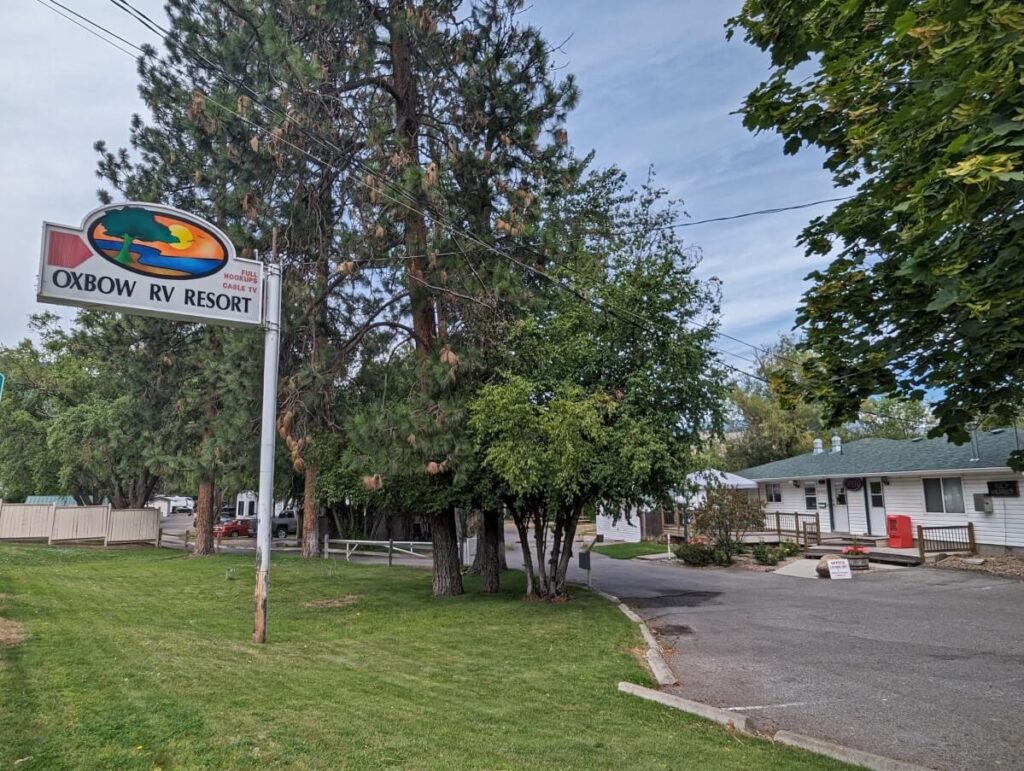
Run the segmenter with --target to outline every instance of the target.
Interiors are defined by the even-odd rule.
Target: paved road
[[[747,714],[766,730],[788,729],[938,769],[1024,769],[1024,583],[978,575],[924,568],[881,572],[838,583],[738,570],[696,569],[668,563],[614,560],[593,554],[593,580],[596,587],[620,597],[644,617],[670,650],[670,661],[682,684],[673,691],[684,697]],[[574,569],[573,580],[586,579]]]

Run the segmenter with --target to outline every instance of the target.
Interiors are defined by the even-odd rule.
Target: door
[[[833,511],[833,531],[843,533],[850,533],[850,528],[849,513],[847,497],[851,493],[845,490],[840,480],[838,482],[830,480],[831,484]]]
[[[884,488],[881,478],[867,478],[867,500],[870,531],[874,536],[886,536]]]

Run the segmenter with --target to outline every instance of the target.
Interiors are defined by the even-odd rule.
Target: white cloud
[[[735,113],[746,93],[766,76],[766,56],[739,40],[725,42],[724,21],[739,9],[740,0],[710,3],[670,0],[636,0],[628,3],[592,0],[538,0],[526,15],[555,44],[573,35],[556,58],[578,77],[583,96],[579,110],[570,119],[570,136],[578,150],[597,149],[599,164],[618,164],[641,182],[650,163],[694,220],[835,196],[818,154],[806,150],[796,157],[784,157],[777,136],[749,134]],[[113,148],[127,144],[129,116],[141,110],[134,61],[35,3],[0,2],[0,66],[6,77],[0,96],[0,164],[6,175],[0,194],[0,225],[6,237],[0,256],[0,343],[11,344],[25,334],[28,314],[45,309],[33,300],[40,223],[46,219],[74,224],[96,204],[93,141],[104,137]],[[764,344],[791,327],[806,275],[814,266],[794,243],[809,218],[828,210],[823,208],[700,226],[682,231],[688,241],[702,247],[705,261],[700,275],[723,278],[723,330]],[[112,4],[75,1],[72,5],[130,40],[153,39]],[[162,0],[136,0],[140,8],[163,19]]]

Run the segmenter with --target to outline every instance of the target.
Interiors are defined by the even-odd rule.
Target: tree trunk
[[[534,533],[536,565],[537,573],[539,580],[538,594],[543,597],[547,597],[549,592],[548,580],[548,576],[545,564],[546,544],[546,516],[543,516],[539,511],[534,514]]]
[[[481,574],[481,567],[484,551],[481,547],[481,542],[483,534],[483,520],[484,514],[479,511],[471,511],[467,518],[467,526],[470,534],[474,534],[477,538],[477,547],[472,564],[466,573],[476,575]]]
[[[504,513],[499,511],[494,513],[496,522],[497,534],[497,542],[499,570],[503,572],[508,570],[506,553],[505,524]]]
[[[433,565],[433,595],[439,597],[460,595],[464,593],[458,550],[454,512],[450,508],[443,513],[434,517],[432,525]]]
[[[196,534],[193,552],[194,556],[208,555],[213,553],[213,538],[212,531],[214,516],[214,478],[209,475],[204,475],[200,478],[196,508]]]
[[[314,557],[319,556],[320,552],[319,506],[315,498],[315,492],[316,472],[312,464],[307,462],[305,469],[304,500],[302,522],[302,557]]]
[[[477,532],[477,554],[482,588],[485,593],[498,593],[500,586],[500,568],[498,556],[498,531],[500,527],[500,517],[494,512],[483,512],[481,526]]]
[[[569,563],[573,552],[572,547],[581,513],[581,507],[574,506],[571,514],[564,528],[564,541],[563,552],[559,561],[552,588],[552,598],[561,598],[567,596],[566,589],[566,576]]]
[[[407,0],[390,0],[389,7],[391,23],[389,28],[394,90],[396,139],[405,161],[406,178],[413,181],[408,191],[417,202],[423,197],[419,182],[420,169],[419,146],[419,120],[416,84],[412,66],[412,49],[406,28]],[[425,358],[433,345],[435,330],[434,305],[426,287],[423,255],[427,254],[427,229],[422,207],[412,206],[404,209],[404,243],[408,256],[406,264],[413,328],[416,334],[416,348]]]
[[[519,535],[520,542],[523,559],[524,570],[527,582],[526,593],[528,597],[537,596],[537,586],[536,579],[528,537],[528,533],[529,519],[517,510],[513,510],[513,521]]]

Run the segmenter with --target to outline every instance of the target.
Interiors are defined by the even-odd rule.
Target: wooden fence
[[[156,543],[158,535],[159,515],[156,509],[112,509],[109,505],[91,506],[67,506],[2,503],[0,507],[0,541],[45,541],[49,543],[88,542],[92,541],[104,544]]]
[[[55,507],[51,504],[17,504],[3,503],[0,507],[0,540],[48,540],[52,531]]]
[[[147,542],[156,542],[158,538],[160,525],[160,512],[152,507],[142,509],[111,509],[105,544],[117,544]]]
[[[785,513],[776,512],[765,514],[765,532],[775,532],[780,542],[787,539],[795,541],[807,548],[813,544],[820,545],[821,539],[820,519],[817,512],[811,513]]]
[[[917,541],[920,559],[924,562],[927,553],[950,552],[963,552],[968,551],[973,554],[977,552],[973,522],[965,525],[933,526],[917,526]]]
[[[56,506],[54,510],[52,527],[48,539],[51,544],[55,543],[85,541],[97,541],[104,542],[106,538],[110,511],[110,507],[106,505],[81,507],[73,506]]]

